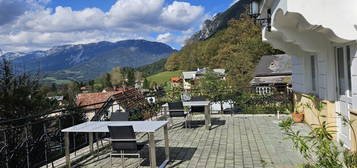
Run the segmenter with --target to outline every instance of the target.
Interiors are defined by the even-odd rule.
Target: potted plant
[[[304,104],[299,104],[291,115],[292,115],[293,121],[297,123],[300,123],[304,121],[304,113],[303,113],[298,109],[303,108],[304,110]]]

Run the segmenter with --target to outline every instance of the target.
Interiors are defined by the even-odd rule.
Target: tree
[[[114,67],[112,70],[112,71],[110,75],[111,75],[111,80],[110,78],[111,84],[112,86],[121,87],[124,82],[123,73],[122,75],[121,68],[119,67]]]
[[[221,110],[223,113],[223,103],[228,100],[227,99],[228,92],[230,91],[230,88],[226,80],[222,79],[223,78],[216,73],[211,70],[207,70],[207,71],[203,78],[198,80],[198,84],[196,85],[196,89],[198,89],[201,94],[207,96],[211,101],[215,102],[219,102],[221,106]]]
[[[145,89],[149,89],[150,87],[150,82],[146,79],[148,78],[145,78],[143,84],[143,88]]]
[[[25,73],[19,74],[15,74],[10,61],[4,58],[0,64],[0,119],[6,120],[20,118],[25,116],[37,114],[49,111],[50,110],[56,108],[56,102],[48,99],[46,95],[40,90],[39,77]]]
[[[128,70],[127,75],[127,85],[130,86],[134,86],[135,84],[135,78],[133,70],[131,69],[132,70]]]

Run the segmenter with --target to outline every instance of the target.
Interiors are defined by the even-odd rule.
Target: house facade
[[[261,57],[258,64],[255,69],[254,73],[254,78],[250,82],[251,86],[255,89],[255,92],[262,95],[266,94],[270,94],[272,92],[280,92],[289,93],[291,86],[291,79],[292,71],[291,56],[284,54],[277,55],[265,55]]]
[[[81,93],[76,96],[76,102],[77,106],[83,106],[83,108],[86,112],[86,117],[88,120],[92,120],[92,119],[98,110],[99,109],[103,106],[104,102],[106,102],[108,98],[109,98],[112,96],[124,92],[122,91],[107,91],[105,92],[87,93]]]
[[[190,71],[182,72],[182,77],[183,89],[186,90],[190,90],[195,83],[195,80],[201,78],[206,72],[206,68],[202,68],[202,69],[199,68],[195,71]],[[212,69],[212,71],[222,77],[222,80],[225,80],[225,69]]]
[[[353,150],[357,150],[357,145],[353,139],[353,133],[351,128],[343,124],[343,117],[352,120],[357,118],[356,114],[357,104],[357,40],[357,1],[353,0],[338,1],[334,0],[263,0],[257,1],[253,0],[251,7],[251,13],[258,12],[257,19],[266,20],[266,24],[262,31],[263,41],[270,43],[273,47],[281,50],[292,56],[292,85],[295,92],[295,97],[296,103],[302,103],[311,102],[308,95],[315,95],[319,101],[323,102],[324,107],[321,111],[322,115],[328,116],[324,119],[336,127],[336,139],[344,144],[345,147]],[[316,116],[317,112],[316,108],[311,110],[305,110],[305,121],[309,124],[313,124],[317,122]],[[354,129],[357,130],[356,124]]]

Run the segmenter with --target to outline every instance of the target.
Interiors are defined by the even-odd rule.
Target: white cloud
[[[107,24],[110,26],[124,26],[129,23],[133,22],[150,23],[155,20],[160,13],[164,2],[164,0],[120,0],[115,3],[107,14],[108,16],[107,20]]]
[[[173,38],[174,38],[172,34],[167,32],[168,33],[159,34],[156,39],[157,41],[165,43],[172,42]]]
[[[111,7],[109,11],[105,12],[97,8],[88,8],[77,11],[67,7],[46,8],[43,6],[51,0],[11,0],[14,2],[9,4],[9,0],[0,0],[0,48],[9,51],[23,51],[49,48],[56,45],[85,43],[101,41],[114,41],[128,39],[142,39],[155,40],[181,46],[188,34],[184,32],[197,30],[202,22],[206,17],[203,7],[192,5],[186,2],[179,2],[175,1],[171,4],[165,5],[164,0],[119,0]],[[159,36],[154,39],[149,36],[153,33],[159,33]],[[169,32],[181,32],[180,36],[173,34]],[[5,13],[1,8],[5,8],[4,4],[8,7]],[[26,5],[19,3],[26,1]]]
[[[99,9],[95,8],[87,8],[81,11],[74,11],[68,7],[62,7],[60,6],[55,8],[53,15],[50,10],[35,11],[31,13],[28,13],[27,18],[24,19],[25,26],[29,29],[33,31],[48,32],[60,32],[75,31],[95,29],[99,29],[103,27],[105,14]]]
[[[166,25],[173,27],[177,29],[186,29],[190,27],[194,22],[200,21],[202,20],[200,20],[203,15],[203,11],[204,11],[203,7],[199,6],[193,6],[190,4],[186,2],[180,2],[174,1],[172,4],[164,8],[162,13],[160,17],[161,17],[162,22]]]
[[[187,29],[187,30],[179,32],[180,33],[172,33],[168,32],[160,34],[156,37],[156,41],[163,42],[163,43],[176,44],[176,46],[181,47],[185,44],[186,40],[190,38],[196,31],[193,29]]]

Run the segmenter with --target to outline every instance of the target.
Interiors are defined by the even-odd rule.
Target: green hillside
[[[254,20],[250,18],[247,14],[242,14],[239,20],[231,20],[229,23],[227,28],[220,31],[206,40],[194,42],[186,45],[178,52],[173,53],[168,59],[165,65],[166,70],[174,71],[177,70],[193,70],[204,67],[215,68],[222,68],[226,69],[227,80],[229,81],[232,86],[239,87],[244,87],[249,86],[249,81],[252,79],[255,66],[259,61],[261,56],[279,53],[280,52],[275,50],[268,44],[261,41],[261,27],[254,23]]]
[[[137,71],[143,72],[146,76],[150,76],[164,71],[164,67],[167,60],[166,58],[153,63],[152,64],[144,65],[140,67],[135,68],[136,72]]]
[[[153,83],[160,84],[158,85],[164,84],[169,81],[170,81],[170,78],[173,77],[177,76],[181,76],[182,71],[166,71],[159,73],[148,77],[147,79],[151,84]]]

